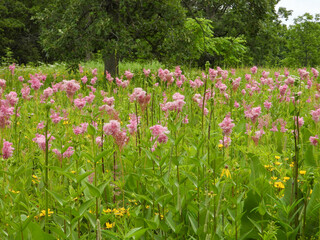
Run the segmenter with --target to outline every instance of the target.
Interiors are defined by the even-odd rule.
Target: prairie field
[[[156,61],[149,64],[121,64],[119,77],[111,76],[100,63],[79,64],[79,70],[71,73],[66,71],[63,65],[51,65],[39,67],[24,67],[13,65],[0,69],[0,239],[209,239],[320,239],[320,160],[319,147],[320,91],[319,72],[314,68],[299,69],[289,68],[264,69],[255,67],[250,68],[224,69],[207,65],[205,70],[174,66],[167,69]]]

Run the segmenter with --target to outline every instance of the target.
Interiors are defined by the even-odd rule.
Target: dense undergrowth
[[[319,146],[320,88],[317,69],[289,70],[285,69],[261,70],[256,68],[221,70],[208,68],[204,71],[175,68],[168,70],[156,62],[142,69],[141,65],[120,65],[121,78],[103,74],[101,63],[80,66],[79,72],[70,74],[57,65],[39,68],[23,67],[2,69],[0,73],[1,100],[0,109],[1,144],[0,239],[248,239],[319,239],[319,218],[320,196],[319,173]]]

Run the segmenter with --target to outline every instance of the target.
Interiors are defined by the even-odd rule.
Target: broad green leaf
[[[94,199],[91,199],[81,204],[81,206],[79,208],[79,216],[82,216],[87,210],[89,208],[93,205]]]
[[[66,202],[63,198],[62,196],[57,193],[51,191],[47,189],[46,190],[49,194],[50,192],[51,197],[52,195],[54,199],[62,206],[63,206],[67,203]]]
[[[139,239],[148,229],[149,228],[145,228],[139,227],[140,228],[135,228],[130,230],[125,236],[125,238],[132,238]]]
[[[85,183],[88,187],[91,195],[94,197],[100,197],[101,194],[100,193],[99,189],[88,182],[85,182]]]

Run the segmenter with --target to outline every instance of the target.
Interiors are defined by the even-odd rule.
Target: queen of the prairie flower
[[[2,150],[3,158],[6,159],[10,158],[13,154],[14,147],[13,149],[12,145],[14,144],[7,141],[4,138],[3,146]]]

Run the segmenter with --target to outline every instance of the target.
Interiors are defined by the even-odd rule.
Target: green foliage
[[[290,27],[287,33],[287,46],[289,51],[286,57],[283,62],[288,65],[297,67],[308,66],[316,66],[320,64],[320,58],[318,50],[320,45],[320,22],[318,13],[315,17],[307,13],[295,19],[295,24]]]

